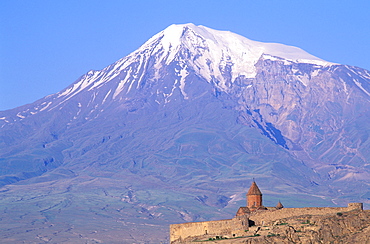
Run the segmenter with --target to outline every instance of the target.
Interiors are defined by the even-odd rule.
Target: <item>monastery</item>
[[[251,226],[258,226],[269,225],[280,219],[296,216],[307,215],[317,215],[334,214],[340,212],[345,212],[353,210],[363,210],[363,203],[349,203],[347,207],[317,207],[295,208],[284,208],[280,200],[275,207],[263,207],[262,194],[255,181],[254,180],[246,196],[247,202],[246,207],[240,207],[236,213],[235,217],[231,219],[220,220],[216,221],[192,222],[180,224],[174,224],[170,226],[170,240],[171,244],[180,243],[186,243],[187,241],[198,237],[204,240],[210,238],[221,237],[232,238],[244,236]]]

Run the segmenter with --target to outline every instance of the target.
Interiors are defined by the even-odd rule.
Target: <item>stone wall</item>
[[[348,208],[352,210],[354,209],[359,210],[363,210],[363,203],[349,203],[348,206]]]
[[[320,215],[335,214],[341,212],[347,212],[353,210],[363,210],[363,206],[362,203],[349,203],[347,207],[317,207],[295,208],[284,208],[280,209],[272,208],[268,208],[268,210],[261,210],[252,212],[248,215],[240,216],[230,219],[216,221],[194,222],[179,224],[174,224],[170,226],[170,243],[182,243],[186,238],[199,237],[205,238],[219,236],[234,237],[245,235],[245,230],[249,229],[249,220],[253,221],[255,225],[259,226],[270,225],[276,221],[286,218],[304,215]]]
[[[219,236],[229,236],[227,237],[236,236],[240,236],[244,235],[249,226],[248,223],[248,216],[241,216],[230,219],[216,221],[194,222],[179,224],[174,224],[170,226],[170,242],[173,243],[177,241],[181,242],[183,240],[190,237],[203,236],[206,238],[208,236],[212,237]]]
[[[253,221],[255,225],[261,225],[261,226],[269,224],[280,219],[296,216],[305,215],[319,215],[334,214],[340,212],[347,212],[355,209],[359,210],[363,210],[362,203],[349,203],[347,207],[316,207],[294,208],[283,208],[278,210],[271,208],[267,208],[269,210],[252,212],[248,218]]]

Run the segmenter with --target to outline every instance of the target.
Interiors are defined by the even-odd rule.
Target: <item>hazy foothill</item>
[[[150,39],[134,52],[101,70],[91,70],[63,90],[26,105],[0,112],[0,239],[5,243],[35,242],[56,243],[68,242],[81,243],[169,243],[169,224],[231,218],[245,201],[244,196],[253,178],[258,179],[259,187],[266,193],[265,204],[272,207],[281,199],[286,207],[323,207],[346,206],[351,202],[362,202],[366,210],[370,205],[370,138],[370,71],[357,67],[327,62],[309,54],[299,48],[278,44],[256,42],[227,31],[218,31],[202,26],[185,24],[170,26]]]

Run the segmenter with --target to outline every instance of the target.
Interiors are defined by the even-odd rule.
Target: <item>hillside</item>
[[[214,241],[198,238],[198,241],[192,240],[188,240],[181,243],[212,243],[227,244],[231,243],[235,244],[244,243],[252,244],[271,243],[281,243],[288,244],[299,243],[303,244],[326,243],[351,243],[366,244],[370,243],[370,212],[368,209],[363,211],[353,211],[349,212],[325,215],[326,216],[314,215],[305,215],[281,219],[270,225],[258,226],[251,227],[246,233],[246,237],[214,240]],[[199,240],[204,240],[204,242],[199,242]]]
[[[227,31],[220,31],[192,24],[170,26],[152,37],[135,51],[100,70],[91,70],[64,89],[26,105],[0,112],[0,239],[10,243],[26,241],[73,242],[97,241],[113,243],[155,243],[168,241],[168,225],[178,223],[226,219],[235,214],[235,210],[244,203],[244,194],[252,178],[258,179],[262,191],[268,193],[264,205],[273,206],[280,200],[288,207],[322,207],[344,205],[350,202],[362,202],[367,209],[370,203],[370,71],[361,68],[324,61],[296,47],[279,44],[258,42]]]

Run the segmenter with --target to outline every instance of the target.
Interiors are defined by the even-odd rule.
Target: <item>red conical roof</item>
[[[280,209],[284,207],[280,201],[279,201],[277,205],[276,206],[277,209]]]
[[[248,195],[262,195],[261,191],[260,190],[255,182],[254,180],[247,194]]]

